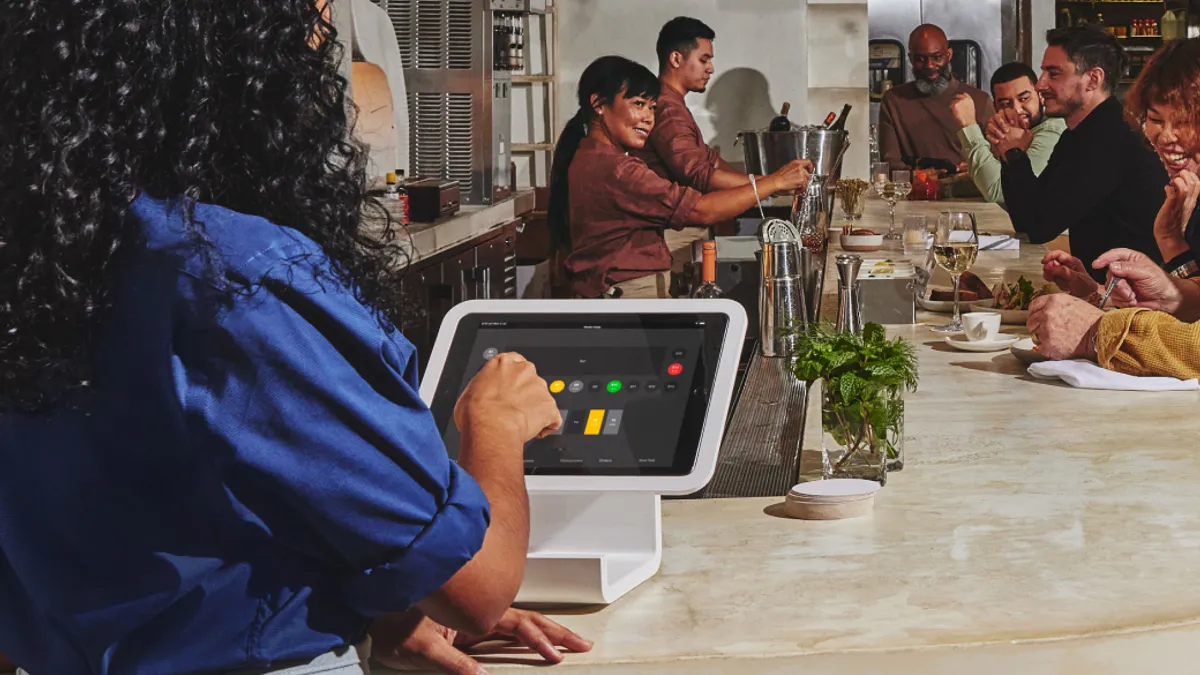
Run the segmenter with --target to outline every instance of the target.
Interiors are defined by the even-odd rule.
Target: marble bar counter
[[[953,351],[926,327],[948,317],[921,313],[918,325],[888,328],[917,344],[921,388],[906,399],[906,468],[890,475],[869,518],[828,522],[780,518],[781,497],[664,501],[664,560],[657,576],[610,606],[547,613],[597,643],[592,653],[573,655],[552,671],[570,674],[681,673],[696,675],[907,673],[926,675],[1200,673],[1200,467],[1195,445],[1200,394],[1085,391],[1033,380],[1009,353],[970,354]],[[987,282],[1039,276],[1043,247],[1023,244],[1020,252],[982,252],[973,270]],[[1002,210],[985,204],[903,203],[897,215],[954,208],[976,211],[982,231],[1011,229]],[[819,406],[811,405],[804,435],[805,466],[820,448]],[[886,227],[886,206],[872,200],[864,222],[870,228]],[[833,275],[827,275],[824,313],[836,310]],[[522,667],[490,661],[492,673]]]
[[[410,253],[411,262],[415,263],[466,242],[533,211],[535,207],[535,198],[533,189],[519,190],[508,198],[489,206],[464,206],[455,215],[429,223],[409,223],[407,238],[402,235],[402,243]],[[395,202],[384,201],[384,205],[395,215]]]

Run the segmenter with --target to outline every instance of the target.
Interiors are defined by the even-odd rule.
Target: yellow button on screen
[[[586,435],[600,435],[605,417],[605,410],[590,410],[584,433]]]
[[[565,388],[565,382],[561,380],[555,380],[549,385],[549,389],[551,393],[556,394],[561,393]]]

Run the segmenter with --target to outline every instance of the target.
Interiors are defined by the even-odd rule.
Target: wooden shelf
[[[1122,40],[1131,39],[1163,39],[1163,35],[1140,35],[1138,36],[1118,36],[1117,40],[1118,39]]]

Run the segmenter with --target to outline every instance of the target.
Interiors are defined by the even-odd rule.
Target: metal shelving
[[[529,178],[531,186],[544,187],[548,184],[555,140],[559,125],[557,111],[557,84],[558,30],[556,2],[548,2],[545,13],[525,15],[524,31],[526,38],[526,69],[531,68],[535,34],[542,53],[541,72],[514,73],[512,77],[514,96],[525,95],[527,117],[521,121],[514,116],[514,137],[519,137],[515,132],[515,124],[525,124],[530,139],[547,139],[541,142],[513,143],[512,152],[514,156],[523,155],[530,157]],[[536,22],[537,33],[531,29]]]

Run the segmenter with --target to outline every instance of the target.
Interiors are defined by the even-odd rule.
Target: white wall
[[[714,45],[716,71],[705,94],[691,94],[686,99],[707,141],[731,162],[742,164],[742,149],[733,144],[740,130],[765,127],[784,101],[790,101],[794,123],[821,122],[805,118],[808,105],[807,30],[806,26],[807,0],[557,0],[560,26],[559,59],[559,118],[564,124],[577,110],[576,91],[581,71],[597,57],[617,53],[642,63],[657,73],[654,46],[660,27],[676,15],[694,16],[711,26],[717,35]]]
[[[1034,70],[1040,73],[1042,58],[1046,48],[1046,31],[1055,27],[1056,23],[1056,13],[1054,0],[1031,0],[1032,48],[1031,59]]]
[[[847,125],[851,144],[843,161],[842,177],[866,178],[869,171],[869,142],[870,106],[868,86],[869,78],[869,26],[866,0],[808,0],[807,29],[807,62],[809,75],[808,104],[808,121],[820,123],[830,111],[840,113],[846,103],[853,108]]]

